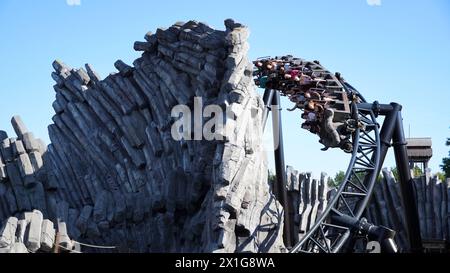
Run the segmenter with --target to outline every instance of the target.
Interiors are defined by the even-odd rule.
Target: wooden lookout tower
[[[411,169],[419,163],[424,174],[428,166],[428,162],[432,157],[433,153],[432,148],[432,142],[431,138],[406,138],[407,144],[407,154]]]

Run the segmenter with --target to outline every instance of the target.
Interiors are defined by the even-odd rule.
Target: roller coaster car
[[[290,111],[297,109],[303,110],[302,118],[306,121],[302,124],[302,128],[308,130],[312,133],[317,134],[320,138],[319,142],[326,146],[321,150],[326,150],[331,147],[338,147],[347,152],[352,152],[351,135],[358,125],[356,121],[352,119],[349,96],[338,78],[334,75],[322,67],[318,61],[307,61],[287,55],[287,56],[273,58],[269,57],[260,58],[253,62],[255,67],[254,72],[255,84],[261,88],[277,90],[284,96],[287,96],[295,105]]]

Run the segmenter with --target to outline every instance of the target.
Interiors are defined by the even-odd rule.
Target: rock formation
[[[58,225],[57,229],[52,221],[43,218],[43,214],[39,210],[35,210],[32,212],[26,212],[20,215],[22,218],[10,217],[5,221],[3,226],[0,230],[0,253],[24,253],[47,252],[58,251],[58,248],[66,251],[70,251],[75,248],[78,249],[81,247],[71,240],[68,235],[65,223],[61,222]]]
[[[256,92],[252,77],[252,65],[247,58],[249,29],[231,20],[225,20],[226,30],[215,30],[200,22],[177,23],[166,29],[157,29],[156,34],[146,33],[144,42],[136,42],[133,49],[144,52],[131,66],[119,60],[114,65],[119,70],[103,79],[89,65],[75,70],[60,61],[53,62],[56,98],[52,106],[56,112],[48,129],[51,142],[47,147],[28,132],[20,119],[16,117],[11,121],[18,138],[10,138],[1,133],[2,147],[0,160],[0,219],[15,220],[9,217],[37,209],[57,226],[66,225],[69,236],[79,241],[100,245],[112,245],[122,252],[284,252],[282,240],[282,208],[272,195],[267,179],[267,162],[263,151],[261,123],[263,104]],[[224,127],[215,126],[216,140],[190,140],[190,134],[185,134],[186,139],[174,140],[172,128],[178,117],[172,117],[171,111],[175,105],[184,105],[198,117],[195,107],[200,107],[201,111],[210,105],[217,105],[233,114],[224,116]],[[194,129],[203,126],[194,122]],[[203,109],[198,103],[202,99]]]
[[[441,181],[436,177],[432,177],[429,171],[422,176],[413,178],[417,206],[420,223],[421,236],[424,244],[424,248],[433,249],[439,251],[442,243],[450,240],[450,220],[448,216],[450,211],[450,180]],[[297,242],[311,227],[326,207],[328,200],[334,196],[336,191],[334,187],[328,189],[327,176],[323,172],[319,178],[315,178],[311,173],[299,171],[288,165],[286,169],[288,193],[290,202],[293,222],[291,228]],[[389,170],[385,168],[375,185],[371,200],[363,216],[371,223],[387,227],[396,231],[395,241],[400,252],[408,252],[410,248],[406,231],[404,216],[404,210],[402,205],[400,185]],[[359,241],[354,248],[358,252],[366,252],[365,246]]]
[[[55,247],[67,250],[75,248],[84,252],[285,252],[282,238],[283,224],[283,209],[272,194],[262,139],[263,102],[256,92],[252,77],[252,65],[247,58],[249,29],[231,20],[225,20],[225,31],[213,29],[200,22],[177,23],[166,29],[157,29],[156,34],[146,33],[144,42],[135,42],[134,49],[143,53],[131,66],[119,60],[114,64],[118,71],[102,79],[91,66],[74,70],[59,60],[53,63],[56,96],[53,105],[55,114],[48,130],[51,142],[48,146],[29,132],[20,117],[14,116],[11,122],[17,137],[10,137],[0,130],[0,252],[51,252]],[[334,191],[328,190],[326,173],[318,179],[287,167],[288,196],[293,220],[290,228],[298,241],[308,231],[325,208]],[[448,216],[450,209],[448,181],[441,183],[428,175],[414,180],[423,239],[450,240],[450,224]],[[402,250],[408,250],[399,187],[388,171],[383,170],[383,178],[375,187],[372,201],[365,213],[370,222],[397,230],[396,242]],[[115,248],[80,248],[82,243]],[[175,125],[181,120],[184,132],[180,132]],[[185,110],[190,114],[180,116],[176,108]],[[215,109],[224,112],[222,119]],[[214,134],[205,136],[208,128]]]
[[[425,175],[413,178],[417,206],[420,223],[421,236],[425,248],[427,248],[427,241],[434,241],[441,242],[445,240],[450,241],[450,218],[448,217],[450,210],[450,180],[445,181],[441,181],[436,177],[432,177],[428,170]],[[396,242],[401,250],[408,251],[409,245],[407,238],[404,216],[401,200],[401,196],[400,185],[395,179],[390,171],[384,168],[382,172],[383,178],[375,185],[372,201],[366,211],[366,217],[373,223],[391,228],[397,232],[396,238]]]
[[[294,234],[296,242],[300,240],[311,227],[315,224],[317,217],[319,217],[327,206],[329,195],[328,184],[328,177],[326,173],[322,173],[319,179],[313,177],[312,172],[301,173],[288,165],[286,169],[287,181],[288,197],[290,201],[291,209],[290,211],[292,215],[291,218],[295,220],[291,225],[292,234]]]

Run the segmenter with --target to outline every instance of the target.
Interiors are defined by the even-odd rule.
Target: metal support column
[[[402,197],[402,203],[405,215],[405,223],[411,250],[413,252],[420,252],[422,248],[418,213],[414,195],[413,184],[411,177],[406,147],[406,141],[404,133],[402,117],[401,113],[402,107],[401,105],[396,103],[386,104],[379,104],[376,102],[372,104],[365,103],[359,104],[357,108],[371,110],[386,117],[385,118],[380,134],[380,140],[381,144],[380,151],[380,163],[377,169],[377,173],[379,175],[388,150],[393,145],[396,161],[396,165],[398,170]],[[391,140],[394,143],[391,145]]]
[[[271,107],[275,91],[272,89],[266,89],[263,96],[264,108],[262,117],[263,119],[262,124],[263,132],[266,126],[268,116],[271,109]]]
[[[293,242],[292,239],[293,237],[291,231],[291,223],[288,198],[286,184],[286,168],[284,158],[283,136],[282,131],[281,109],[280,100],[280,95],[278,91],[275,91],[273,95],[272,102],[273,133],[274,147],[275,164],[276,172],[276,182],[273,187],[275,195],[279,201],[282,205],[284,210],[284,240],[285,246],[289,248],[292,247]]]
[[[408,160],[405,134],[404,136],[403,121],[401,111],[397,112],[396,124],[393,136],[393,141],[394,151],[399,177],[405,215],[405,222],[407,229],[411,250],[413,252],[422,252],[422,246],[420,230],[420,226],[417,207],[414,194],[413,182],[408,164]]]
[[[375,171],[378,177],[381,170],[389,148],[391,147],[391,142],[393,135],[396,123],[397,113],[400,109],[392,107],[392,105],[387,105],[385,104],[381,105],[377,102],[373,103],[374,104],[364,103],[358,104],[358,109],[363,109],[369,111],[373,111],[377,113],[385,116],[385,117],[380,133],[380,155],[379,164],[374,171]],[[369,177],[365,177],[364,184],[367,186]],[[376,159],[374,154],[371,159],[373,161]],[[358,208],[364,204],[357,204]]]
[[[377,170],[377,174],[379,174],[382,168],[383,163],[385,160],[388,150],[391,146],[391,140],[392,140],[396,124],[397,117],[398,112],[401,111],[401,106],[397,104],[395,105],[391,105],[393,106],[392,110],[391,110],[386,113],[385,114],[385,118],[380,133],[380,145],[381,143],[380,152],[380,163]]]

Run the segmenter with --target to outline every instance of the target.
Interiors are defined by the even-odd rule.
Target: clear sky
[[[341,1],[329,0],[301,1],[297,0],[271,1],[262,0],[256,1],[195,1],[79,0],[0,0],[0,128],[11,133],[10,118],[15,114],[20,114],[31,131],[48,142],[47,127],[53,114],[51,104],[54,98],[51,61],[58,58],[75,68],[88,63],[92,64],[103,77],[114,70],[113,64],[118,58],[130,63],[140,55],[132,49],[134,41],[141,40],[147,31],[154,31],[159,27],[166,27],[177,21],[187,21],[191,19],[206,22],[214,27],[223,29],[223,19],[232,18],[249,26],[251,30],[250,42],[251,46],[250,55],[252,59],[260,56],[289,54],[308,59],[317,59],[331,71],[338,71],[370,101],[377,100],[386,103],[393,101],[401,103],[405,107],[403,112],[406,134],[415,137],[432,137],[434,153],[430,168],[437,172],[442,158],[448,154],[448,148],[444,145],[450,131],[450,0],[351,0]],[[332,174],[347,167],[347,158],[341,151],[321,152],[317,138],[300,129],[300,112],[284,112],[284,132],[287,163],[302,171],[310,170],[317,174],[322,170]],[[394,166],[393,156],[389,156],[385,166]],[[284,100],[285,108],[291,106]]]

